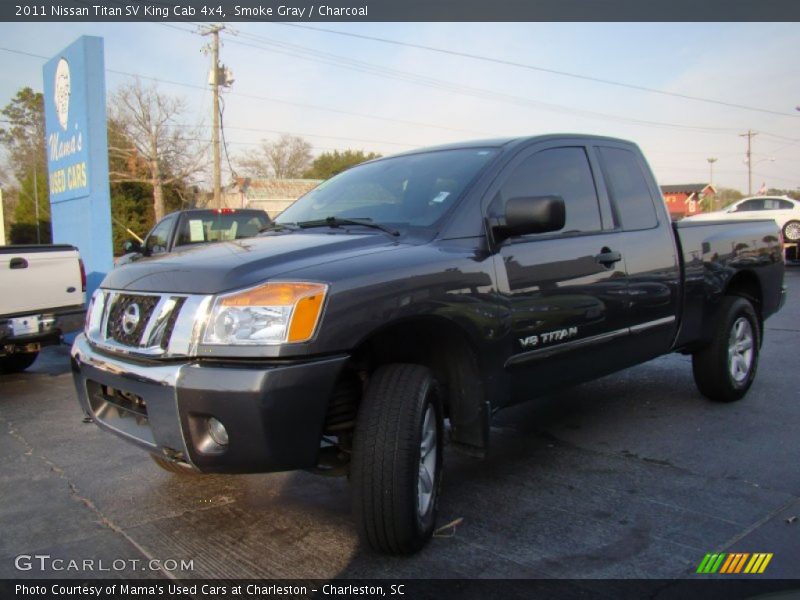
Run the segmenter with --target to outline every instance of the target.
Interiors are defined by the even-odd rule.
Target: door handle
[[[10,260],[9,265],[9,269],[23,269],[28,267],[28,263],[26,259],[19,257],[15,257]]]
[[[594,257],[597,262],[607,267],[611,267],[614,263],[619,262],[622,258],[621,253],[617,251],[613,251],[606,247],[604,247],[599,254]]]

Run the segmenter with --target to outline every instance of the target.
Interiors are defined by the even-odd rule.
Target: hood
[[[307,232],[288,232],[229,242],[212,244],[156,258],[140,260],[114,269],[104,280],[100,287],[110,289],[149,292],[166,292],[196,294],[213,294],[247,287],[306,267],[399,248],[400,243],[381,234],[367,234]]]

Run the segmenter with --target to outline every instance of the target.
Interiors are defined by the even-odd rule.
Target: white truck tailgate
[[[63,245],[52,246],[10,246],[0,247],[0,315],[33,314],[55,308],[80,305],[84,303],[84,297],[78,252],[74,247]]]

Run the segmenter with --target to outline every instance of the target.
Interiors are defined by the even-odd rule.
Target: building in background
[[[661,191],[669,211],[670,215],[673,220],[678,220],[688,216],[704,212],[701,203],[703,199],[712,198],[716,194],[716,190],[711,184],[703,183],[666,185],[661,186]]]
[[[268,179],[238,178],[224,191],[222,200],[225,207],[232,208],[252,208],[265,210],[272,219],[289,206],[301,196],[317,186],[323,180],[309,179]]]

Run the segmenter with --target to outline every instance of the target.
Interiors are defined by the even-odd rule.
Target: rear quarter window
[[[602,147],[599,151],[609,193],[616,207],[618,217],[624,230],[638,230],[654,228],[659,224],[652,195],[638,158],[634,152],[620,148]]]

